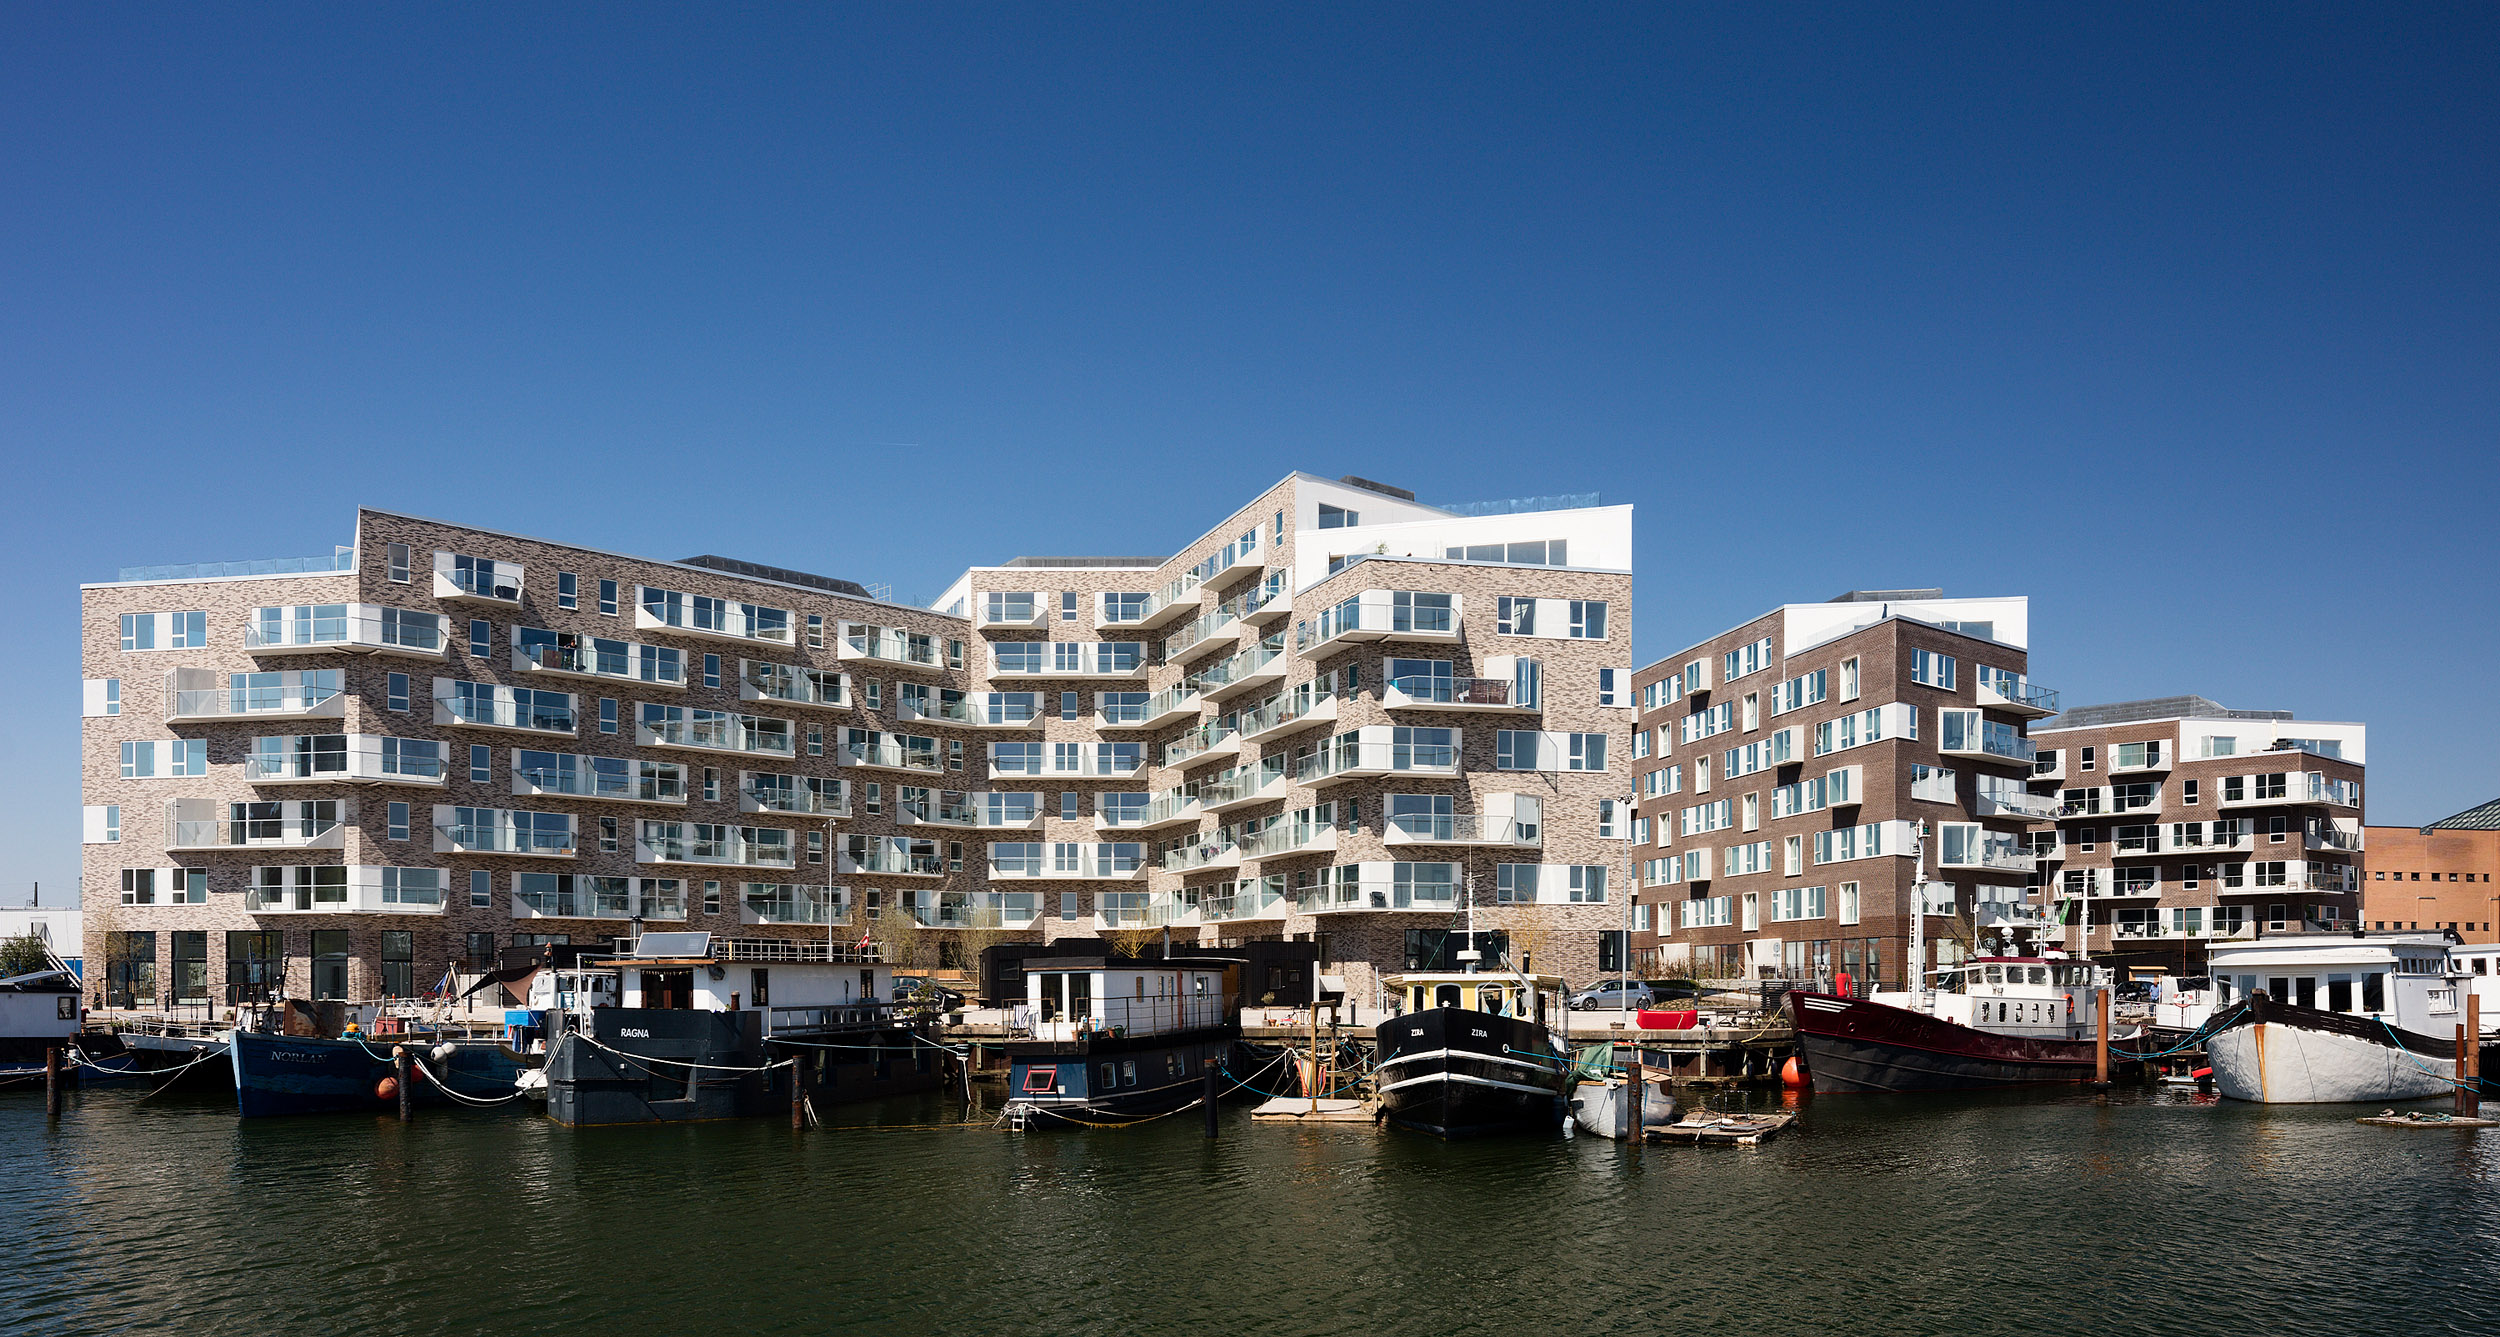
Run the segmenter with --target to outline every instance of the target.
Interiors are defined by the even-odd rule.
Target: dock
[[[1796,1117],[1792,1114],[1777,1114],[1725,1116],[1705,1119],[1689,1119],[1670,1126],[1649,1128],[1646,1133],[1647,1140],[1654,1142],[1684,1142],[1715,1145],[1756,1145],[1787,1129]]]
[[[2476,1129],[2500,1126],[2500,1120],[2469,1116],[2417,1112],[2408,1114],[2383,1114],[2356,1118],[2358,1124],[2386,1127],[2464,1129]]]

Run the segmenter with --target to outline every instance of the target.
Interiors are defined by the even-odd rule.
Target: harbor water
[[[356,1115],[238,1122],[229,1097],[95,1090],[47,1124],[39,1094],[0,1093],[0,1331],[36,1333],[761,1333],[765,1332],[1234,1334],[1671,1333],[2487,1333],[2500,1309],[2500,1134],[2359,1127],[2354,1109],[2227,1106],[2177,1093],[1807,1101],[1794,1131],[1760,1148],[1627,1147],[1588,1138],[1447,1143],[1362,1126],[1273,1127],[1228,1107],[1219,1141],[1205,1142],[1195,1112],[1124,1131],[1006,1133],[947,1097],[918,1097],[830,1111],[829,1127],[797,1134],[774,1120],[570,1131],[523,1113],[426,1110],[410,1125]]]

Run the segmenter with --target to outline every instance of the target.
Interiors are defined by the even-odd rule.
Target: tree
[[[1162,932],[1158,927],[1138,925],[1106,930],[1102,936],[1110,945],[1114,956],[1132,959],[1142,956],[1147,948],[1159,941]]]
[[[898,904],[886,906],[870,935],[883,949],[885,962],[899,970],[923,967],[931,944],[929,931],[920,924],[909,906]]]
[[[41,938],[28,934],[23,936],[0,940],[0,977],[11,976],[41,971],[51,967],[51,954],[48,946]]]
[[[1532,904],[1513,904],[1496,907],[1488,917],[1494,927],[1500,929],[1505,935],[1510,966],[1520,970],[1539,970],[1548,974],[1559,974],[1558,964],[1549,953],[1555,940],[1551,916]]]

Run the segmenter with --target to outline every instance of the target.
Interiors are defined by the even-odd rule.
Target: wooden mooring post
[[[2479,1117],[2480,1053],[2479,996],[2472,991],[2469,983],[2465,1003],[2465,1055],[2460,1074],[2463,1079],[2459,1085],[2460,1112],[2469,1117]]]
[[[1626,1136],[1636,1151],[1645,1140],[1645,1065],[1636,1058],[1626,1065],[1628,1082],[1621,1108],[1624,1112]]]
[[[790,1126],[795,1132],[805,1129],[805,1101],[804,1088],[801,1078],[801,1060],[794,1057],[790,1062]]]
[[[413,1089],[411,1079],[411,1065],[408,1052],[404,1045],[394,1045],[392,1055],[397,1103],[397,1120],[403,1123],[410,1122],[412,1115]]]
[[[1217,1071],[1215,1063],[1208,1061],[1203,1054],[1201,1058],[1202,1078],[1201,1102],[1203,1109],[1203,1137],[1210,1141],[1217,1140],[1219,1135],[1217,1084]]]
[[[2112,1018],[2110,989],[2104,987],[2096,990],[2096,1086],[2106,1089],[2110,1084],[2110,1047]]]
[[[61,1075],[61,1049],[56,1045],[45,1050],[45,1082],[46,1114],[48,1118],[58,1119],[62,1108]]]

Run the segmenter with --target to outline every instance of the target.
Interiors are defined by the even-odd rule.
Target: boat
[[[1564,990],[1560,977],[1519,972],[1477,972],[1412,972],[1384,977],[1383,985],[1399,1011],[1375,1026],[1377,1091],[1383,1118],[1395,1125],[1447,1138],[1521,1132],[1555,1132],[1567,1114],[1574,1067],[1562,1042],[1549,1029],[1563,1018]]]
[[[1238,1042],[1238,960],[1198,957],[1116,961],[1098,957],[1047,957],[1024,961],[1025,1001],[1009,1014],[1007,1122],[1015,1129],[1053,1123],[1081,1126],[1117,1126],[1176,1112],[1201,1100]]]
[[[498,1101],[511,1097],[518,1076],[536,1061],[511,1047],[501,1035],[480,1035],[452,1029],[407,1025],[367,1007],[352,1021],[344,1004],[281,999],[255,1016],[253,1025],[237,1027],[225,1035],[240,1117],[255,1118],[324,1113],[379,1113],[397,1108],[396,1048],[410,1053],[411,1101],[425,1105]]]
[[[2215,944],[2208,956],[2221,1008],[2207,1024],[2204,1042],[2218,1091],[2228,1099],[2277,1104],[2381,1102],[2447,1095],[2456,1086],[2461,991],[2472,986],[2444,934],[2436,932],[2313,932],[2274,935],[2247,943]],[[2498,1057],[2488,1024],[2474,1040],[2490,1061]]]
[[[641,934],[624,953],[579,951],[556,957],[530,977],[523,1007],[510,1014],[512,1022],[547,1045],[544,1080],[529,1084],[529,1095],[546,1100],[546,1116],[567,1126],[684,1122],[784,1114],[790,1109],[935,1087],[941,1079],[935,1045],[894,1014],[891,971],[876,946],[781,939],[715,939],[708,931]]]
[[[1630,1137],[1631,1087],[1628,1077],[1616,1075],[1593,1079],[1583,1079],[1573,1091],[1570,1100],[1573,1121],[1582,1132],[1623,1141]],[[1680,1111],[1676,1097],[1667,1087],[1664,1073],[1643,1074],[1642,1129],[1654,1131],[1677,1122]]]
[[[62,1051],[58,1076],[74,1079],[75,1053],[68,1052],[83,1026],[82,990],[77,976],[55,957],[48,967],[0,979],[0,1090],[28,1079],[41,1081],[47,1069],[47,1053]]]

